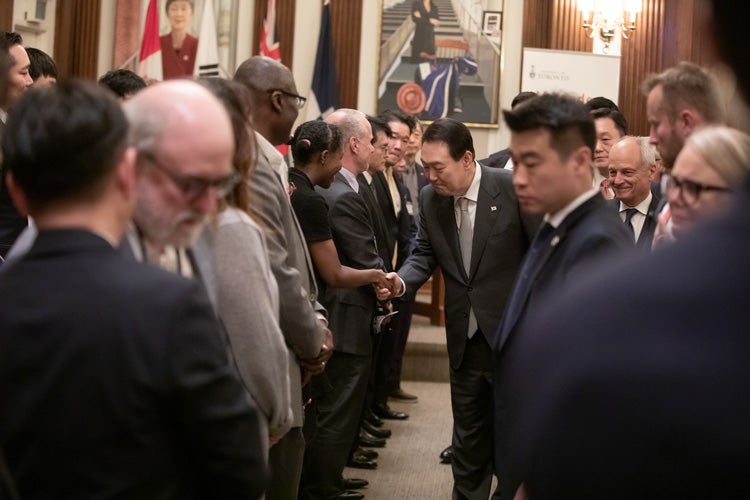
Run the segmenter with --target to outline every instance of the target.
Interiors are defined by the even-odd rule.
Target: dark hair
[[[7,82],[9,75],[9,71],[12,66],[11,59],[6,41],[0,36],[0,107],[4,106],[4,101],[6,96]]]
[[[398,121],[408,125],[410,134],[413,132],[414,122],[412,117],[399,110],[387,110],[383,112],[377,117],[379,118],[387,123],[394,121]]]
[[[234,189],[227,197],[227,203],[252,215],[253,211],[249,209],[251,198],[248,181],[254,169],[256,154],[256,147],[255,140],[250,128],[250,114],[247,95],[248,90],[241,84],[216,77],[201,77],[197,81],[219,99],[225,108],[230,118],[234,136],[234,145],[233,168],[240,178]]]
[[[119,97],[123,98],[136,93],[143,89],[147,86],[146,82],[138,75],[132,71],[123,69],[119,69],[109,71],[102,76],[98,81],[99,84],[109,89]]]
[[[372,141],[373,145],[377,140],[377,132],[382,132],[389,138],[393,135],[390,127],[387,122],[379,118],[368,115],[367,118],[372,128],[372,133],[373,137]]]
[[[535,92],[528,91],[521,92],[514,97],[511,103],[511,109],[515,108],[515,107],[524,102],[538,96]]]
[[[174,2],[179,0],[167,0],[165,6],[165,12],[168,12],[169,6]],[[194,14],[194,0],[183,0],[190,4],[191,10]]]
[[[467,151],[471,152],[473,159],[475,156],[475,152],[473,144],[473,139],[469,130],[464,124],[456,120],[448,118],[443,118],[435,121],[425,130],[422,139],[422,144],[429,142],[442,142],[447,143],[451,158],[456,161],[460,160]]]
[[[338,126],[324,122],[320,120],[312,120],[304,123],[297,127],[290,142],[295,165],[301,167],[311,162],[315,155],[324,151],[336,152],[340,150],[342,145],[341,140],[342,136]]]
[[[94,200],[103,193],[101,188],[121,157],[126,146],[128,123],[118,103],[109,93],[92,83],[72,80],[47,89],[26,91],[9,113],[8,123],[3,140],[4,169],[12,173],[15,181],[22,189],[32,210],[42,209],[57,202],[76,199]]]
[[[4,39],[6,43],[8,48],[9,48],[15,45],[23,45],[23,41],[22,37],[19,33],[15,32],[6,32],[2,31],[4,32],[0,32],[0,38]]]
[[[513,110],[503,110],[504,120],[512,132],[523,132],[538,129],[544,129],[550,131],[550,145],[559,155],[562,160],[566,160],[574,150],[581,146],[587,146],[593,153],[596,142],[596,134],[593,118],[584,105],[578,100],[568,95],[556,93],[547,93],[523,103]]]
[[[601,96],[597,96],[590,99],[585,103],[586,108],[590,111],[592,111],[603,108],[619,111],[618,106],[611,100],[605,97]]]
[[[615,126],[620,133],[621,137],[628,135],[628,125],[627,121],[622,113],[616,109],[604,108],[599,108],[589,111],[594,119],[594,120],[602,118],[610,118],[614,122]]]
[[[58,78],[58,71],[55,61],[47,54],[39,49],[30,47],[25,49],[30,61],[29,74],[34,82],[35,81],[42,76]]]

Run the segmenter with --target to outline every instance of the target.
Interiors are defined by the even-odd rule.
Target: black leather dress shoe
[[[378,448],[382,448],[386,446],[386,442],[385,439],[375,437],[371,435],[366,431],[362,429],[360,429],[359,437],[358,441],[359,445],[369,447]]]
[[[440,462],[445,464],[449,464],[452,462],[453,452],[452,446],[449,446],[443,450],[440,454],[439,456],[440,460]]]
[[[371,435],[375,437],[385,439],[391,437],[392,433],[390,429],[380,429],[371,425],[365,420],[362,424],[362,428]]]
[[[380,404],[373,406],[373,411],[379,418],[384,419],[400,420],[404,420],[409,418],[408,414],[404,412],[400,412],[391,410],[387,405],[383,404]]]
[[[369,409],[365,411],[364,419],[372,425],[376,427],[382,427],[384,424],[382,420],[375,415],[371,409]]]
[[[377,451],[365,448],[358,447],[354,452],[353,456],[358,456],[367,460],[373,460],[377,459],[379,455]]]
[[[347,490],[354,490],[361,489],[366,487],[370,484],[367,480],[359,478],[344,478],[344,488]]]
[[[359,500],[364,498],[364,495],[358,492],[352,491],[345,491],[328,499],[331,500]]]
[[[374,460],[368,460],[361,457],[353,456],[348,460],[347,465],[348,467],[364,469],[368,469],[372,470],[377,468],[377,462]]]

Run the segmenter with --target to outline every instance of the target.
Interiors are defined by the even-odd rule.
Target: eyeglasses
[[[697,202],[702,192],[706,191],[729,192],[732,190],[725,187],[707,185],[671,176],[668,181],[667,187],[669,191],[678,190],[681,201],[687,205],[691,205]]]
[[[168,177],[172,183],[176,185],[182,192],[188,200],[192,201],[199,198],[210,188],[214,188],[216,198],[223,198],[229,194],[239,181],[241,177],[234,171],[230,175],[217,179],[207,179],[199,177],[184,175],[174,172],[165,166],[152,154],[143,154],[157,169]]]
[[[271,89],[267,91],[270,95],[274,92],[279,92],[284,95],[294,98],[298,109],[302,109],[306,102],[307,98],[301,96],[293,93],[291,93],[281,89]]]

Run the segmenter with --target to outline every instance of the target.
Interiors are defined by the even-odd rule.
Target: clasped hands
[[[386,273],[382,271],[379,271],[378,279],[372,283],[378,301],[384,302],[394,297],[400,296],[402,291],[402,284],[401,280],[395,272]]]

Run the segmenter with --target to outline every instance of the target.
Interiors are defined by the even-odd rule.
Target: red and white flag
[[[275,0],[268,0],[268,7],[265,19],[263,25],[263,31],[260,42],[260,54],[275,60],[280,60],[280,45],[276,37],[276,27],[275,4]]]
[[[162,61],[159,34],[159,21],[157,0],[149,0],[139,57],[138,74],[145,79],[163,80],[162,65]]]

